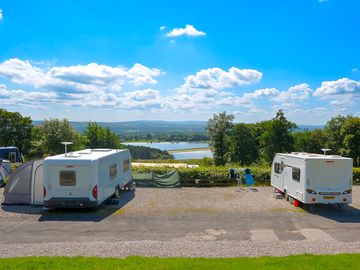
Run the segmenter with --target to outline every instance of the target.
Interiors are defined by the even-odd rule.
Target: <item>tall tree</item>
[[[209,119],[208,122],[207,128],[209,136],[209,144],[213,151],[214,157],[214,161],[215,165],[225,165],[226,161],[226,157],[228,153],[229,147],[229,137],[231,130],[232,126],[232,122],[234,118],[232,114],[227,115],[226,112],[221,112],[221,113],[213,115],[213,118]]]
[[[32,120],[28,117],[23,117],[20,113],[16,112],[10,112],[0,108],[0,146],[14,146],[18,147],[21,153],[27,154],[30,147],[31,138],[32,132]]]
[[[72,127],[67,119],[60,120],[58,119],[52,119],[48,120],[45,120],[40,126],[36,127],[36,134],[37,140],[33,142],[34,151],[33,155],[40,156],[41,154],[50,155],[63,153],[64,147],[60,142],[66,141],[70,141],[74,144],[70,146],[69,150],[77,150],[81,148],[83,143],[83,139],[80,133],[78,132]],[[38,147],[38,149],[34,148]]]
[[[271,162],[275,154],[276,153],[285,152],[289,152],[293,149],[294,141],[291,131],[296,128],[296,124],[287,120],[281,108],[276,114],[276,115],[271,121],[262,122],[263,128],[264,126],[264,131],[260,137],[260,143],[264,159],[268,162]]]
[[[342,152],[346,155],[352,158],[354,163],[354,166],[359,166],[360,164],[360,118],[358,117],[348,117],[341,130],[341,135],[344,138],[343,145],[344,146]]]
[[[235,124],[232,131],[231,140],[231,151],[230,149],[231,157],[232,162],[240,162],[241,165],[248,165],[256,161],[258,157],[258,149],[256,140],[252,130],[248,124]]]
[[[350,116],[345,117],[340,115],[337,116],[332,118],[326,123],[325,130],[324,128],[327,137],[327,141],[326,146],[331,149],[332,149],[332,153],[337,154],[341,154],[341,149],[343,144],[344,138],[344,136],[341,131],[345,123]]]
[[[114,133],[107,127],[105,128],[100,126],[95,122],[89,122],[88,126],[87,127],[84,131],[84,135],[86,136],[86,146],[90,148],[120,148],[120,145],[121,146],[119,137]]]

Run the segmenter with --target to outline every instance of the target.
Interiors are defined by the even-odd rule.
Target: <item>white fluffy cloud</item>
[[[257,99],[258,98],[275,97],[279,95],[280,93],[280,91],[274,88],[263,88],[265,89],[260,89],[256,90],[252,93],[245,93],[243,96],[246,98],[253,98]]]
[[[101,88],[105,88],[113,90],[117,90],[121,89],[123,85],[127,84],[132,85],[156,84],[157,82],[154,78],[162,74],[160,70],[155,68],[149,68],[137,63],[132,68],[128,69],[119,66],[115,67],[93,63],[87,65],[67,66],[54,66],[47,70],[32,65],[30,61],[17,59],[15,58],[0,63],[0,76],[8,78],[12,82],[23,85],[29,85],[35,88],[52,91],[56,91],[64,93],[91,92],[97,91]]]
[[[360,83],[359,81],[355,81],[347,78],[343,78],[335,81],[328,81],[322,82],[321,86],[314,91],[314,96],[324,97],[329,96],[347,94],[353,94],[360,93]]]
[[[216,68],[203,69],[193,75],[189,75],[184,78],[184,84],[177,88],[175,92],[167,106],[174,109],[208,110],[214,107],[227,106],[248,106],[250,102],[245,98],[237,95],[231,92],[224,91],[222,90],[255,83],[261,80],[262,76],[262,73],[258,71],[250,69],[240,69],[233,66],[226,71],[216,67]]]
[[[312,89],[310,88],[308,84],[304,83],[290,87],[287,91],[283,91],[273,100],[282,102],[299,101],[303,101],[308,100],[312,92]]]
[[[219,90],[227,88],[231,88],[244,85],[249,85],[260,81],[262,77],[262,73],[256,70],[250,69],[241,69],[234,67],[232,67],[227,71],[221,69],[216,67],[217,68],[213,68],[205,69],[201,70],[194,75],[190,75],[185,78],[185,84],[180,88],[187,89],[212,89]]]
[[[280,91],[275,88],[267,88],[255,90],[254,92],[250,93],[246,93],[242,96],[245,98],[251,99],[251,98],[255,99],[262,98],[271,98],[271,100],[278,102],[283,102],[288,103],[292,101],[303,101],[308,100],[312,92],[312,90],[309,86],[308,84],[304,83],[290,87],[287,91]]]
[[[0,11],[0,22],[3,18],[3,12],[1,8]]]
[[[205,36],[206,34],[205,32],[197,30],[193,25],[186,24],[185,28],[175,28],[166,34],[167,37],[173,37],[186,36],[190,36],[194,37],[199,36]]]
[[[0,105],[17,106],[24,106],[38,108],[45,108],[45,105],[53,103],[57,101],[57,94],[53,92],[46,92],[30,91],[30,92],[19,89],[13,90],[8,89],[6,85],[0,84]]]

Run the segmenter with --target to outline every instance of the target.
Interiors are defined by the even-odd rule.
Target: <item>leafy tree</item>
[[[23,117],[20,113],[16,112],[10,112],[0,108],[0,146],[14,146],[18,147],[21,153],[27,154],[30,147],[32,127],[32,120],[28,117]]]
[[[72,127],[67,119],[60,120],[58,119],[49,119],[51,120],[46,120],[39,126],[35,128],[34,132],[35,140],[32,141],[33,151],[32,155],[39,157],[45,155],[51,155],[63,153],[65,147],[60,143],[64,141],[70,141],[74,143],[68,148],[71,150],[77,150],[82,148],[83,142],[83,138],[79,132],[78,132]]]
[[[236,124],[233,129],[231,137],[231,161],[236,162],[240,162],[241,165],[248,165],[256,161],[258,157],[258,152],[257,143],[255,137],[251,128],[246,124],[240,123],[242,124]]]
[[[83,134],[86,136],[86,146],[90,148],[115,148],[113,149],[120,148],[120,145],[121,146],[119,137],[114,133],[107,127],[105,128],[100,126],[95,122],[89,122],[89,123]]]
[[[229,146],[229,137],[231,130],[232,126],[232,122],[234,118],[232,114],[227,115],[226,112],[223,112],[218,114],[214,114],[213,118],[208,120],[207,128],[209,136],[209,144],[213,151],[215,165],[225,165],[226,161],[226,155],[228,154]]]
[[[342,153],[352,158],[354,163],[354,166],[359,166],[360,164],[360,118],[358,117],[348,117],[341,130],[341,136],[344,138],[343,143],[344,149],[343,147]]]
[[[280,109],[272,120],[262,122],[264,130],[259,139],[263,157],[267,162],[271,162],[275,154],[281,152],[289,152],[293,149],[294,141],[291,131],[296,128],[296,124],[291,122],[287,120],[282,110]]]
[[[318,153],[322,153],[321,149],[326,145],[327,138],[325,132],[320,129],[315,129],[314,131],[310,131],[306,130],[302,132],[297,132],[293,134],[294,138],[294,150],[300,152]]]
[[[344,137],[341,131],[346,121],[348,120],[349,116],[346,117],[339,115],[338,116],[331,118],[327,123],[325,127],[325,131],[327,138],[327,142],[326,146],[331,149],[332,149],[332,153],[337,154],[341,154],[342,150],[341,151],[342,144],[343,146]]]

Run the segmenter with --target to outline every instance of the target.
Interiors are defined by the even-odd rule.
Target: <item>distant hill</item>
[[[122,134],[144,134],[148,133],[163,134],[177,134],[200,133],[206,133],[207,121],[127,121],[125,122],[97,122],[100,126],[104,127],[108,127],[115,133],[119,135]],[[70,121],[71,125],[80,132],[83,132],[88,124],[88,122],[82,122]],[[322,129],[325,127],[322,125],[298,125],[298,129],[295,131],[302,131],[306,129],[310,130],[310,131],[318,128]],[[35,125],[40,125],[43,121],[36,120],[32,122]]]
[[[173,122],[165,121],[127,121],[125,122],[97,122],[97,124],[103,127],[109,127],[114,133],[119,134],[142,134],[146,133],[169,134],[176,134],[199,133],[205,133],[206,129],[207,121],[171,121]],[[80,122],[70,121],[71,125],[80,132],[83,132],[88,124],[88,122]],[[33,121],[33,125],[39,125],[43,122],[37,120]]]

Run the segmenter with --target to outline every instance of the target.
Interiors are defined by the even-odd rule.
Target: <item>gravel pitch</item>
[[[353,204],[341,209],[331,206],[318,206],[313,209],[303,208],[296,208],[283,200],[273,198],[272,189],[267,187],[240,190],[236,187],[228,188],[192,188],[168,189],[138,188],[135,194],[124,193],[119,203],[115,205],[105,205],[94,211],[50,211],[40,207],[20,206],[3,206],[0,211],[0,257],[49,256],[80,256],[123,257],[136,255],[145,256],[172,257],[227,257],[250,256],[280,256],[305,253],[322,254],[355,253],[360,251],[360,187],[353,187]]]

